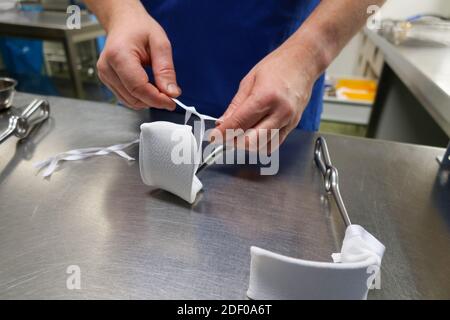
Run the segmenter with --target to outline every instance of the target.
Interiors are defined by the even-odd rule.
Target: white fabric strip
[[[44,161],[38,162],[33,164],[35,168],[41,170],[46,167],[48,168],[43,172],[43,177],[47,177],[51,176],[58,167],[60,161],[73,161],[85,159],[90,157],[108,155],[106,154],[114,153],[125,159],[129,161],[136,160],[127,154],[123,150],[135,144],[139,143],[139,139],[138,139],[131,142],[122,144],[118,144],[107,147],[97,147],[78,149],[71,150],[51,157]]]
[[[185,116],[185,123],[186,125],[192,115],[193,114],[197,116],[200,120],[200,133],[198,146],[197,159],[196,158],[197,163],[200,161],[201,157],[202,144],[204,136],[205,130],[205,122],[206,120],[215,121],[221,121],[221,120],[210,116],[199,113],[193,106],[188,106],[184,104],[180,101],[174,98],[172,98],[172,99],[175,103],[186,111]]]
[[[191,114],[195,114],[197,116],[201,119],[215,121],[222,121],[218,119],[210,116],[199,113],[195,108],[196,107],[188,106],[187,106],[177,99],[173,98],[172,99],[175,103],[186,111],[185,122],[186,124],[189,119],[191,115]]]

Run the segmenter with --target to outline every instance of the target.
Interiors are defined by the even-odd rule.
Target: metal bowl
[[[0,78],[0,111],[6,109],[7,109],[11,106],[14,95],[16,84],[17,86],[17,81],[13,79],[9,78]]]

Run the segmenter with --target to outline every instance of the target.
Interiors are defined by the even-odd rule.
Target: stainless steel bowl
[[[0,78],[0,111],[6,109],[7,109],[12,105],[12,101],[14,96],[15,90],[16,84],[17,86],[17,81],[13,79],[9,78]]]

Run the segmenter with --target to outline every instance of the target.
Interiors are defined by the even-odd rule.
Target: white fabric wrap
[[[256,247],[251,247],[251,262],[249,286],[247,296],[252,299],[366,299],[371,281],[376,275],[380,268],[385,248],[376,238],[359,225],[351,225],[347,227],[340,254],[333,254],[334,262],[319,262],[292,258]]]
[[[172,158],[174,151],[181,150],[189,150],[190,155],[196,155],[198,147],[191,126],[162,121],[141,124],[140,147],[140,153],[139,160],[141,177],[144,183],[148,185],[166,190],[176,195],[190,203],[194,202],[198,192],[202,189],[202,184],[195,174],[199,165],[197,159],[192,159],[187,163],[175,164]],[[173,138],[181,135],[185,137],[181,140],[182,145],[180,145],[180,141]]]
[[[202,188],[202,184],[195,174],[201,161],[202,149],[202,143],[205,131],[205,120],[217,121],[217,119],[197,112],[195,108],[187,106],[175,99],[173,99],[178,105],[186,111],[185,120],[185,124],[183,125],[163,121],[141,124],[140,147],[140,156],[139,158],[141,177],[144,183],[150,186],[163,189],[172,193],[192,204],[195,200],[198,193]],[[193,113],[200,119],[200,133],[198,142],[193,134],[192,127],[186,124]],[[179,151],[188,154],[187,161],[179,162],[174,159]],[[182,137],[182,139],[176,139]]]

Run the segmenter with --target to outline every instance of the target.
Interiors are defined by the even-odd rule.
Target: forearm
[[[117,22],[125,22],[120,20],[136,17],[136,15],[147,15],[146,11],[139,0],[84,0],[89,9],[97,16],[100,22],[107,32],[111,30]]]
[[[314,61],[314,63],[309,65],[311,77],[318,77],[329,65],[351,39],[365,24],[370,14],[367,13],[367,8],[371,5],[377,5],[381,6],[386,0],[323,0],[305,22],[288,40],[289,44],[298,47],[299,55],[303,58],[309,56],[309,61]]]

